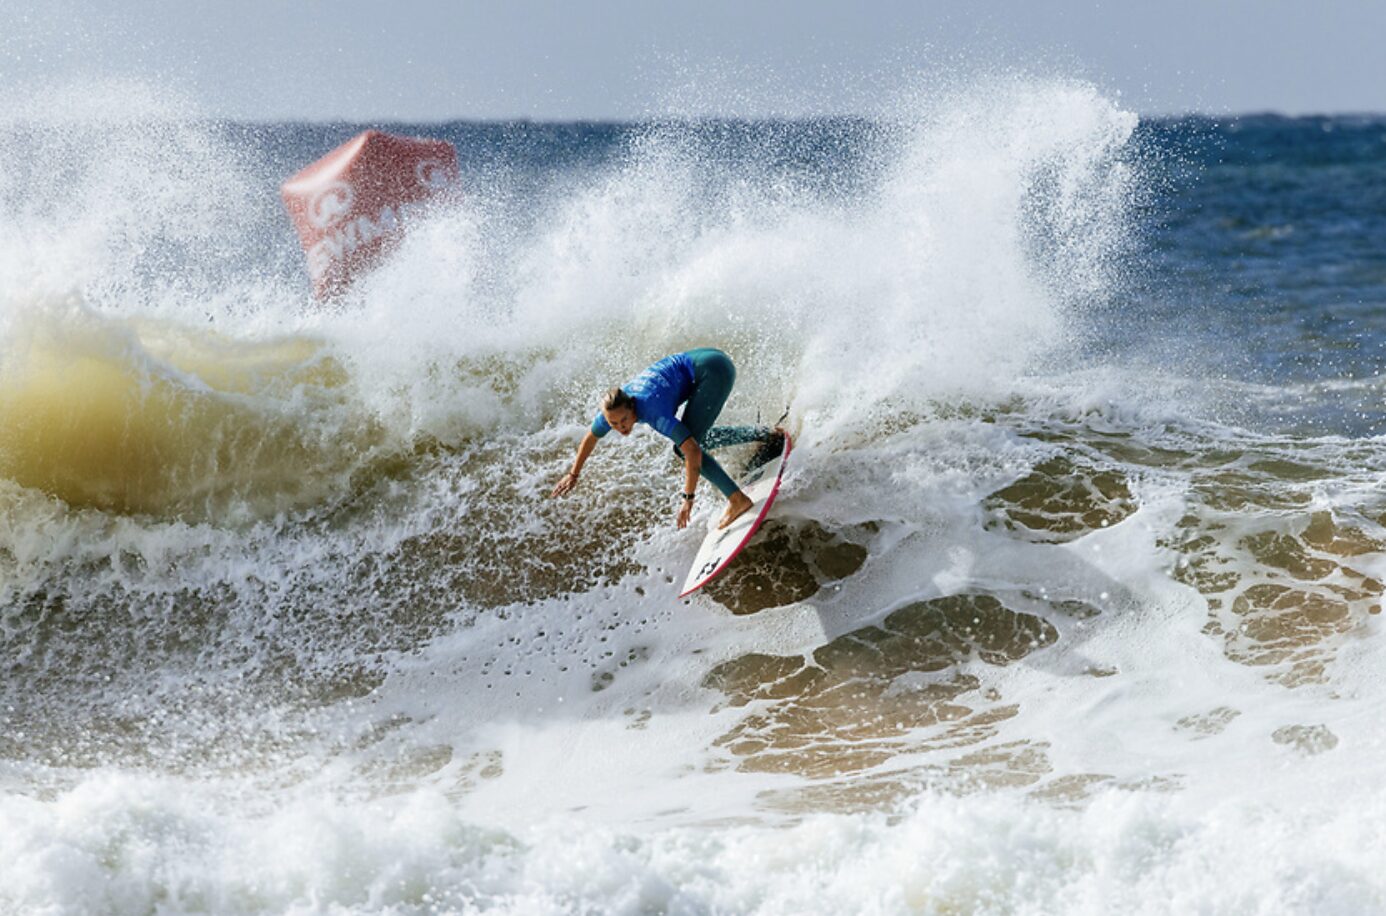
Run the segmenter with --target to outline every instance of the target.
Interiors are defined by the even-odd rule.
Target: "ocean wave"
[[[1145,164],[1134,117],[1088,86],[1013,78],[948,93],[881,121],[763,126],[670,122],[567,135],[583,164],[552,174],[471,164],[469,194],[429,219],[340,302],[311,312],[287,225],[267,203],[286,160],[314,155],[329,129],[293,124],[244,133],[175,117],[3,127],[0,193],[20,205],[0,228],[0,409],[1,859],[25,864],[0,890],[10,908],[362,911],[1079,911],[1114,905],[1134,911],[1381,908],[1375,805],[1380,614],[1386,570],[1385,454],[1376,439],[1290,433],[1226,408],[1259,392],[1103,359],[1094,326],[1118,314]],[[660,355],[706,343],[726,348],[741,370],[726,420],[787,417],[797,444],[772,521],[731,572],[687,602],[676,591],[713,499],[699,498],[694,533],[673,527],[677,467],[652,435],[601,447],[571,498],[547,500],[603,390]],[[89,143],[96,126],[147,173],[101,166]],[[36,148],[68,168],[61,183],[28,182]]]

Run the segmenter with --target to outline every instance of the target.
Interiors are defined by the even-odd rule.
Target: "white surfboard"
[[[753,505],[726,528],[720,530],[716,527],[722,512],[711,512],[708,532],[694,561],[679,597],[683,597],[695,591],[720,574],[735,558],[750,541],[765,519],[778,492],[792,444],[790,436],[786,432],[782,451],[778,456],[748,473],[739,483],[743,491],[753,501]]]

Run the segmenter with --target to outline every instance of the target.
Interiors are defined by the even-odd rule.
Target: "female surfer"
[[[713,483],[729,501],[717,527],[724,528],[752,506],[752,501],[731,479],[706,449],[729,446],[768,438],[769,431],[751,427],[712,427],[732,390],[736,369],[727,354],[712,348],[700,348],[662,358],[621,387],[608,390],[599,411],[579,445],[573,465],[550,494],[559,497],[576,488],[581,470],[599,440],[613,429],[628,437],[636,423],[645,423],[674,442],[674,450],[684,461],[685,481],[677,517],[678,528],[684,528],[688,523],[697,482],[701,475]],[[680,418],[674,414],[680,404],[685,404]]]

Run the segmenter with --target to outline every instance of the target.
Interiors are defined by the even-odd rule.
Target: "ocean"
[[[97,83],[48,93],[0,117],[0,911],[13,914],[1386,913],[1386,653],[1382,617],[1386,557],[1386,116],[1141,118],[1091,84],[1016,76],[900,94],[869,116],[792,120],[657,117],[630,123],[224,123],[142,85]],[[664,354],[720,346],[739,367],[727,422],[772,421],[786,410],[796,444],[772,518],[732,570],[689,600],[676,597],[701,536],[674,526],[680,470],[652,431],[603,440],[570,497],[549,499],[604,391]],[[316,304],[277,185],[308,162],[369,126],[454,142],[463,193],[419,222],[387,260],[333,303]],[[704,485],[694,527],[721,509]]]

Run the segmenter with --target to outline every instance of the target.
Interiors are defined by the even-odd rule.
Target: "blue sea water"
[[[1222,120],[1190,119],[1151,122],[1143,127],[1149,144],[1178,161],[1152,207],[1143,289],[1130,317],[1148,337],[1197,341],[1205,369],[1251,383],[1294,387],[1302,403],[1279,406],[1294,413],[1280,422],[1345,435],[1374,435],[1381,432],[1380,389],[1372,385],[1383,367],[1383,282],[1386,272],[1379,240],[1386,215],[1382,176],[1386,165],[1386,124],[1380,116],[1292,117],[1253,115]],[[1360,398],[1324,390],[1325,386],[1355,382],[1372,393]]]

